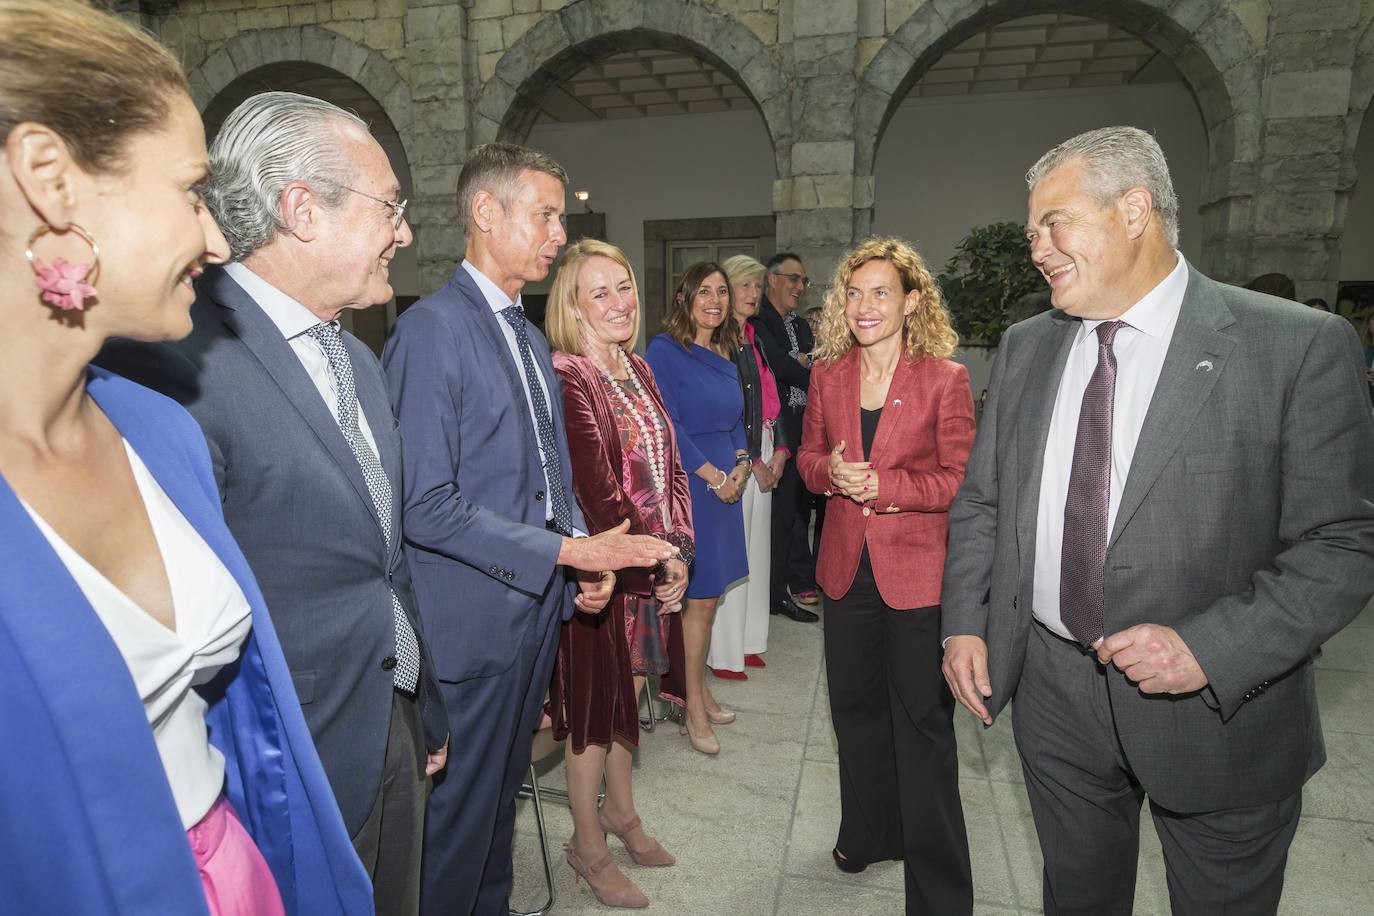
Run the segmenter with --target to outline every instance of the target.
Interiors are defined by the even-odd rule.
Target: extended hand
[[[1106,637],[1097,647],[1098,658],[1104,664],[1112,664],[1120,670],[1146,694],[1179,694],[1195,692],[1208,684],[1208,678],[1183,640],[1173,628],[1152,624],[1140,624]]]
[[[427,753],[425,769],[425,773],[426,777],[431,776],[443,768],[446,764],[449,746],[449,742],[447,739],[443,746],[437,751]]]
[[[986,643],[979,636],[951,636],[945,644],[942,672],[955,699],[987,725],[992,725],[992,719],[983,700],[991,697],[992,691],[988,671]]]
[[[575,598],[575,605],[578,611],[594,615],[600,613],[607,605],[615,586],[616,578],[614,573],[608,571],[600,574],[579,572],[577,579],[579,591]]]
[[[631,567],[650,567],[677,556],[677,548],[661,539],[646,535],[629,535],[629,520],[624,520],[616,527],[587,538],[564,538],[557,562],[585,572],[597,573]]]
[[[669,560],[665,565],[665,576],[662,582],[655,586],[655,597],[664,607],[669,607],[679,604],[688,584],[688,574],[686,564],[680,559]]]

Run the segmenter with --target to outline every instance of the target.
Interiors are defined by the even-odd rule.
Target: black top
[[[870,452],[882,412],[882,407],[871,410],[861,408],[861,431],[864,459],[866,461],[870,460]]]

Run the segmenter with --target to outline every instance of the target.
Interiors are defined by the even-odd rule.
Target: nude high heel
[[[666,851],[658,841],[650,837],[651,847],[644,851],[636,851],[628,842],[627,835],[641,825],[641,819],[636,815],[628,824],[616,825],[611,821],[604,808],[599,810],[599,824],[605,832],[614,835],[620,840],[635,863],[645,867],[663,867],[675,865],[676,859]]]
[[[714,725],[724,725],[731,724],[737,720],[736,712],[732,709],[721,705],[717,711],[712,711],[709,707],[705,710],[708,721]]]
[[[702,737],[699,737],[691,731],[690,717],[686,717],[679,731],[680,735],[689,737],[690,744],[694,750],[700,753],[711,756],[717,755],[720,750],[720,744],[718,738],[713,734]]]
[[[596,863],[587,865],[573,849],[570,843],[564,843],[566,860],[577,876],[585,879],[593,893],[602,905],[615,908],[646,908],[650,901],[615,865],[609,851]]]

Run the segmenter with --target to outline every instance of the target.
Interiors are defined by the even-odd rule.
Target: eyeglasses
[[[404,218],[404,213],[408,205],[408,200],[394,201],[382,199],[343,184],[337,184],[338,187],[382,204],[389,208],[392,212],[392,223],[393,231],[399,230],[401,224]]]
[[[787,280],[793,284],[800,284],[804,290],[809,288],[811,281],[809,277],[796,273],[782,273],[774,271],[769,271],[772,275],[780,277]]]

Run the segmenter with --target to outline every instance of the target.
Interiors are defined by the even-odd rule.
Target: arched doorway
[[[476,140],[500,139],[528,144],[551,153],[569,172],[572,192],[586,192],[585,202],[569,194],[569,234],[598,234],[627,251],[639,277],[644,310],[643,333],[653,335],[661,325],[669,286],[690,261],[741,252],[767,258],[775,244],[772,192],[780,158],[788,152],[785,83],[759,39],[737,21],[695,0],[682,5],[690,10],[667,31],[641,8],[598,0],[577,0],[557,16],[549,16],[507,52],[479,96]],[[527,287],[526,300],[533,300],[547,289],[547,283]]]

